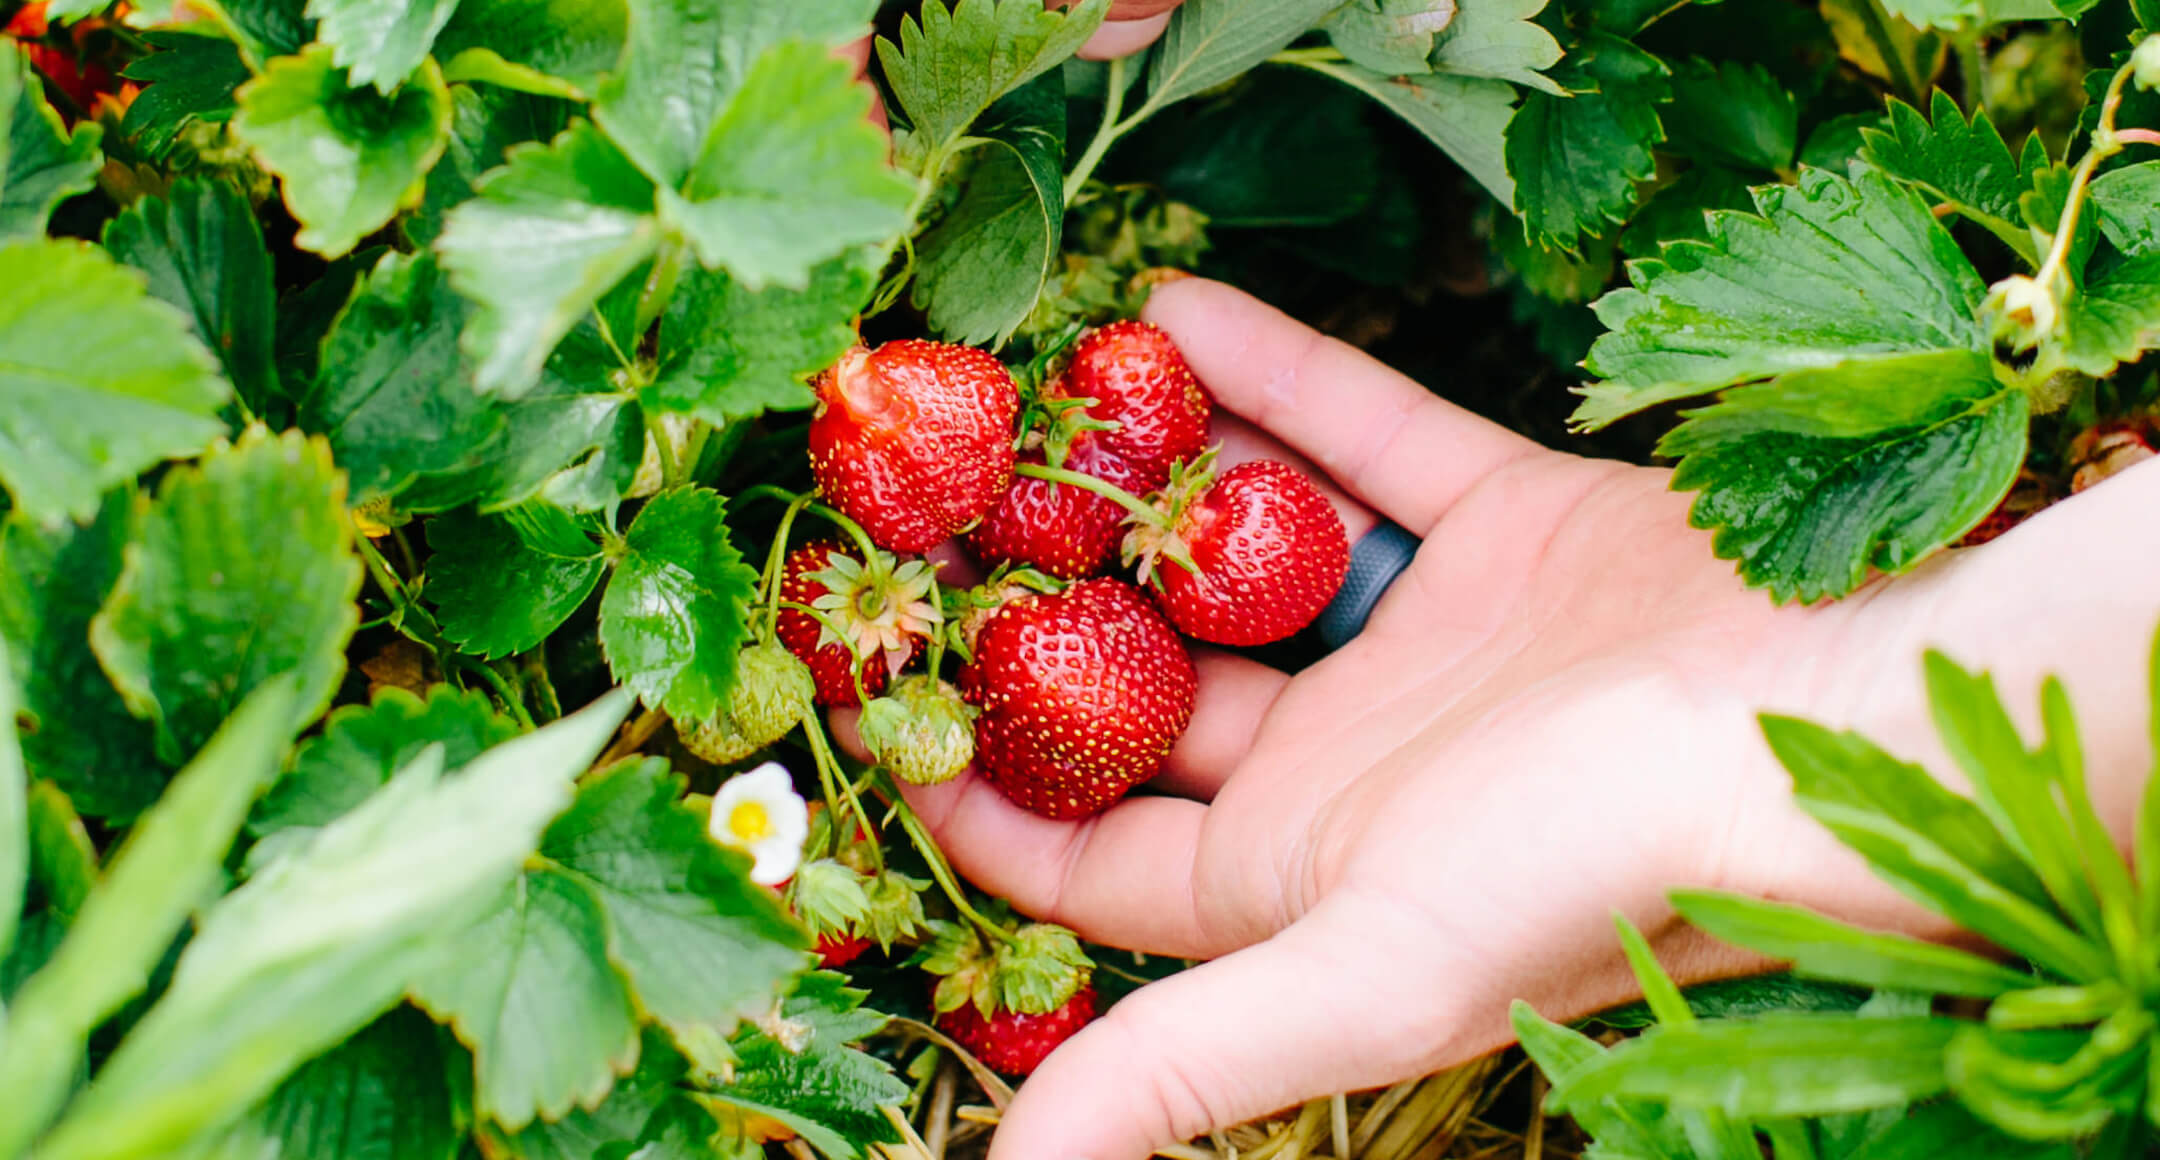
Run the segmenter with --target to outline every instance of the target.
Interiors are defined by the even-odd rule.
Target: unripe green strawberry
[[[931,674],[907,676],[895,682],[890,695],[872,700],[864,710],[858,726],[862,740],[876,759],[904,781],[921,786],[952,780],[968,767],[974,756],[973,722],[979,711],[964,702],[956,688]]]
[[[711,719],[677,730],[685,746],[700,758],[718,765],[736,762],[776,742],[814,711],[815,684],[810,669],[776,641],[768,640],[745,647],[738,656],[736,679],[725,706]]]

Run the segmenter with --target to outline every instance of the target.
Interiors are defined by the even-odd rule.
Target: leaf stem
[[[559,695],[553,685],[544,644],[527,652],[520,660],[521,669],[525,676],[527,688],[535,694],[538,713],[535,719],[551,722],[560,718],[562,713]]]
[[[925,862],[935,880],[957,911],[994,942],[1011,943],[1012,937],[1005,930],[984,916],[970,904],[942,850],[887,775],[879,772],[879,786],[893,806],[895,817]]]
[[[789,495],[790,502],[776,529],[765,569],[763,601],[767,614],[767,628],[768,634],[776,623],[787,542],[794,522],[800,512],[813,502],[815,493],[805,493],[799,496]],[[759,490],[770,485],[760,485]]]
[[[1267,58],[1266,63],[1286,65],[1302,65],[1314,63],[1334,63],[1346,60],[1345,56],[1337,49],[1325,45],[1295,49],[1284,49]]]
[[[1139,519],[1153,525],[1167,527],[1167,521],[1161,512],[1143,500],[1105,481],[1068,469],[1030,463],[1020,463],[1015,466],[1015,474],[1080,488],[1115,502]]]
[[[1073,205],[1082,189],[1113,143],[1153,109],[1144,106],[1130,121],[1120,122],[1125,92],[1125,58],[1117,58],[1108,62],[1105,103],[1102,116],[1094,136],[1066,180],[1063,196],[1064,205],[1068,208]]]
[[[534,721],[523,704],[523,697],[518,690],[487,662],[469,665],[469,670],[479,675],[489,686],[524,730],[530,732],[536,728]]]
[[[663,244],[641,292],[636,309],[633,340],[642,347],[643,338],[665,310],[683,271],[687,247],[680,241],[670,241]]]
[[[2123,150],[2124,142],[2115,129],[2115,120],[2121,104],[2124,90],[2133,73],[2135,63],[2126,63],[2111,80],[2101,105],[2099,119],[2091,135],[2090,145],[2074,173],[2072,184],[2049,251],[2034,277],[2042,288],[2053,296],[2059,281],[2066,283],[2065,264],[2073,243],[2091,181],[2101,163]]]
[[[803,721],[805,735],[819,770],[821,781],[825,782],[829,809],[839,818],[837,803],[831,799],[835,785],[865,833],[872,838],[870,843],[874,868],[881,874],[885,869],[882,843],[876,839],[876,827],[852,783],[840,768],[837,757],[821,724],[814,714]]]
[[[866,564],[873,560],[881,551],[860,525],[842,513],[826,505],[813,503],[808,507],[812,513],[834,524],[847,534],[861,553]]]

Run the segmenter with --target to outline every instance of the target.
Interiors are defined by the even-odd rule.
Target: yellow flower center
[[[769,812],[762,802],[751,800],[738,803],[730,810],[726,820],[726,827],[730,835],[745,845],[753,845],[773,835],[774,830]]]

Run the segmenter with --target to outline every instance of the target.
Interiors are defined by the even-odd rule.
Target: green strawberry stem
[[[1066,179],[1063,191],[1063,206],[1069,209],[1113,143],[1153,110],[1146,108],[1128,122],[1120,122],[1126,87],[1124,58],[1116,58],[1108,62],[1104,105],[1096,133]]]
[[[820,720],[813,713],[803,721],[804,732],[816,766],[828,809],[836,822],[829,836],[832,846],[831,852],[837,853],[846,817],[851,813],[865,834],[876,835],[877,829],[853,784],[842,771]],[[882,844],[873,839],[870,843],[874,868],[881,874],[885,871]],[[839,806],[839,799],[844,799],[848,808],[844,814]]]
[[[926,664],[926,671],[935,679],[939,677],[946,646],[948,633],[943,630],[944,626],[940,624],[930,635],[930,649]],[[943,592],[933,572],[930,578],[929,601],[942,618],[944,614]]]
[[[765,633],[770,634],[776,625],[786,550],[793,522],[800,513],[814,501],[814,493],[805,493],[798,496],[780,492],[789,497],[789,504],[778,525],[769,551],[763,579],[763,602],[766,608]]]
[[[921,821],[908,804],[887,772],[880,768],[873,771],[881,794],[891,803],[895,816],[928,867],[934,879],[958,912],[994,943],[1011,943],[1011,934],[984,916],[971,905],[942,851]]]
[[[1014,469],[1015,474],[1041,479],[1053,483],[1075,486],[1115,502],[1132,514],[1135,519],[1167,530],[1169,523],[1167,517],[1153,506],[1106,481],[1064,468],[1020,462]]]
[[[837,526],[851,539],[862,554],[863,561],[866,565],[872,563],[881,554],[881,550],[860,525],[842,513],[826,505],[813,502],[808,510]]]
[[[831,614],[808,605],[792,601],[776,601],[774,605],[775,610],[782,608],[803,613],[810,616],[848,648],[855,663],[851,669],[856,693],[859,701],[867,705],[869,699],[861,677],[862,663],[866,658],[848,632]]]
[[[2090,136],[2090,146],[2074,173],[2071,187],[2049,251],[2034,277],[2041,287],[2054,295],[2057,281],[2066,281],[2064,268],[2087,197],[2088,187],[2100,164],[2123,150],[2125,142],[2114,126],[2125,88],[2136,69],[2135,59],[2121,67],[2111,80],[2101,104],[2098,121]]]

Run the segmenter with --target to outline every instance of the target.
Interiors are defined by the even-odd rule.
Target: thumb
[[[1438,1005],[1432,976],[1389,953],[1400,910],[1339,894],[1272,939],[1138,990],[1053,1053],[1019,1090],[997,1130],[989,1160],[1142,1160],[1159,1147],[1222,1129],[1319,1096],[1387,1084],[1431,1070],[1448,1052],[1440,1019],[1415,1015]]]

